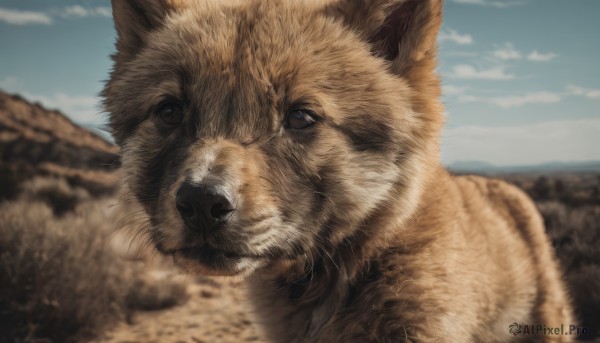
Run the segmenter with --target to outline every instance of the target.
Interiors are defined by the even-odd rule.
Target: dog
[[[113,14],[118,35],[113,70],[102,94],[115,140],[121,149],[125,189],[143,205],[149,221],[148,236],[158,251],[174,258],[198,275],[238,275],[246,278],[254,309],[267,337],[274,342],[504,342],[525,341],[570,342],[570,335],[520,336],[510,325],[542,325],[553,328],[573,323],[569,300],[541,218],[531,200],[515,187],[500,181],[472,176],[454,177],[441,166],[439,154],[440,133],[444,120],[436,62],[436,38],[442,19],[442,0],[233,0],[213,2],[200,0],[112,0]]]

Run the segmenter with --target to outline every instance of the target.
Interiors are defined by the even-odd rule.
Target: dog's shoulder
[[[453,179],[459,190],[466,208],[470,215],[475,215],[479,213],[482,208],[488,208],[495,212],[495,214],[511,225],[523,230],[534,227],[543,227],[542,221],[534,203],[527,194],[516,186],[499,179],[470,175],[464,176],[455,176]]]

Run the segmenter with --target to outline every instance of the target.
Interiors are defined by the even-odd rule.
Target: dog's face
[[[428,149],[434,148],[440,119],[424,112],[417,93],[434,91],[420,87],[418,82],[433,83],[431,32],[438,28],[420,28],[438,17],[437,1],[343,1],[332,4],[277,1],[249,1],[211,6],[198,1],[113,0],[115,21],[119,36],[115,68],[105,89],[105,103],[117,143],[121,146],[127,188],[144,206],[150,220],[150,235],[159,251],[176,256],[206,274],[243,274],[286,259],[305,258],[355,235],[369,217],[390,207],[391,202],[406,204],[405,212],[419,191],[419,168]],[[390,31],[385,23],[403,28]]]

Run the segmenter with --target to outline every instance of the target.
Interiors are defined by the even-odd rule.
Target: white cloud
[[[74,5],[72,6],[65,7],[60,15],[65,18],[75,18],[98,17],[111,17],[111,12],[110,8],[106,7],[94,7],[96,8],[88,7],[84,7],[80,5]]]
[[[442,143],[443,159],[445,163],[450,163],[469,160],[490,162],[498,165],[518,165],[537,164],[550,161],[575,161],[600,160],[600,134],[600,119],[581,119],[540,123],[515,127],[490,127],[470,126],[444,129]]]
[[[452,71],[453,72],[447,75],[450,77],[461,79],[482,80],[510,80],[515,78],[515,76],[506,72],[503,67],[499,66],[494,67],[489,69],[478,69],[470,65],[465,64],[455,65]]]
[[[112,15],[112,10],[108,7],[84,7],[80,5],[74,5],[59,9],[55,9],[44,12],[25,11],[12,9],[0,8],[0,22],[2,22],[13,25],[32,25],[36,24],[49,25],[53,23],[55,17],[60,17],[70,19],[78,19],[90,17],[103,17],[110,18]]]
[[[64,15],[67,17],[84,17],[88,16],[88,10],[87,10],[83,7],[79,5],[73,5],[75,6],[70,6],[65,8],[64,11]]]
[[[485,102],[485,98],[472,95],[464,94],[460,94],[458,98],[458,101],[461,103],[482,102]]]
[[[27,11],[7,9],[5,8],[0,8],[0,21],[8,24],[15,25],[31,25],[35,24],[48,25],[52,24],[53,21],[51,16],[45,13],[41,12]]]
[[[96,7],[95,10],[96,14],[99,16],[110,18],[112,17],[112,11],[110,7]]]
[[[560,95],[555,93],[549,92],[538,92],[534,93],[531,93],[520,96],[496,97],[490,99],[491,103],[499,107],[504,108],[509,108],[522,106],[528,104],[548,104],[557,103],[561,101],[562,99]]]
[[[446,31],[439,32],[438,39],[439,42],[444,42],[449,41],[461,45],[468,45],[473,44],[474,41],[472,36],[468,34],[460,34],[457,30],[449,29]]]
[[[549,92],[536,92],[523,95],[499,97],[487,97],[463,96],[459,98],[459,102],[482,102],[489,103],[498,107],[506,109],[523,106],[529,104],[549,104],[561,102],[562,98],[560,94]]]
[[[446,56],[465,57],[478,57],[479,55],[479,53],[477,52],[465,51],[450,51],[442,53]]]
[[[466,87],[461,87],[453,85],[443,85],[443,95],[448,96],[452,96],[460,103],[487,103],[505,109],[520,107],[525,105],[538,104],[552,104],[561,102],[565,97],[572,96],[580,96],[592,99],[600,99],[600,89],[588,89],[574,85],[568,85],[565,91],[561,92],[549,92],[545,91],[533,92],[524,94],[507,96],[481,96],[466,93],[469,89]]]
[[[515,48],[511,43],[506,43],[501,47],[493,51],[491,54],[495,57],[502,60],[515,60],[522,59],[523,57],[521,53],[517,50]]]
[[[78,123],[89,124],[99,124],[103,119],[99,114],[99,100],[97,97],[89,96],[74,96],[59,92],[52,95],[37,95],[23,92],[24,97],[31,101],[36,101],[41,103],[46,108],[59,110]]]
[[[499,1],[485,0],[454,0],[454,2],[460,4],[475,5],[486,6],[490,6],[498,8],[505,8],[517,5],[521,5],[525,3],[524,1],[510,1],[502,0],[504,1],[497,0]]]
[[[548,52],[550,53],[541,53],[536,50],[532,51],[527,57],[528,61],[539,62],[547,62],[552,60],[558,56],[556,53]]]
[[[567,93],[571,95],[582,96],[590,98],[600,98],[600,89],[587,89],[579,86],[573,85],[568,85],[567,88]]]
[[[555,53],[551,52],[545,53],[541,53],[537,50],[535,50],[530,53],[525,55],[516,49],[512,43],[505,43],[504,45],[489,53],[494,57],[501,60],[520,60],[525,59],[532,62],[548,62],[559,56]]]
[[[21,81],[16,77],[12,76],[8,76],[0,81],[0,89],[2,89],[6,91],[14,91],[21,87]]]
[[[466,87],[461,87],[453,85],[443,85],[442,88],[443,92],[442,90],[443,95],[449,96],[458,95],[462,95],[466,92]]]

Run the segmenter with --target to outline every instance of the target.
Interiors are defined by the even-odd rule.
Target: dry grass
[[[97,204],[80,208],[78,212],[60,219],[55,218],[50,208],[46,204],[22,201],[3,205],[0,209],[0,224],[2,228],[0,236],[0,303],[0,341],[30,341],[36,338],[43,338],[58,342],[65,342],[90,335],[114,320],[121,318],[124,312],[123,300],[126,294],[127,277],[123,273],[124,267],[122,262],[107,250],[107,234],[102,215],[98,214],[101,206]]]
[[[84,341],[101,332],[110,324],[130,316],[134,310],[160,309],[184,303],[187,298],[184,284],[179,281],[148,277],[148,265],[143,261],[130,262],[124,259],[113,249],[109,243],[120,216],[111,198],[93,199],[85,189],[70,186],[65,180],[45,179],[34,179],[24,184],[23,191],[17,201],[0,203],[0,342],[31,342],[39,340],[46,342],[69,342]]]
[[[576,314],[579,320],[579,325],[589,329],[590,334],[579,338],[584,339],[595,339],[600,338],[600,175],[592,174],[557,174],[553,175],[512,175],[504,178],[523,188],[535,201],[544,218],[545,226],[563,270],[568,287],[574,303]]]
[[[86,189],[79,187],[72,187],[64,179],[60,179],[36,177],[24,183],[22,187],[22,198],[31,201],[41,201],[47,204],[53,211],[56,216],[61,216],[69,212],[74,211],[79,204],[90,199],[90,194]]]
[[[16,200],[29,185],[32,179],[38,179],[47,180],[46,183],[62,183],[67,184],[69,188],[82,189],[95,196],[110,196],[116,192],[119,176],[119,172],[108,172],[89,170],[79,170],[62,167],[52,163],[41,163],[35,166],[24,162],[12,163],[5,163],[0,160],[0,202],[11,201]]]
[[[556,201],[538,203],[539,208],[544,217],[546,227],[564,271],[566,280],[573,299],[580,325],[589,329],[591,334],[584,338],[600,337],[600,206],[594,205],[589,205],[577,207],[571,207]]]

